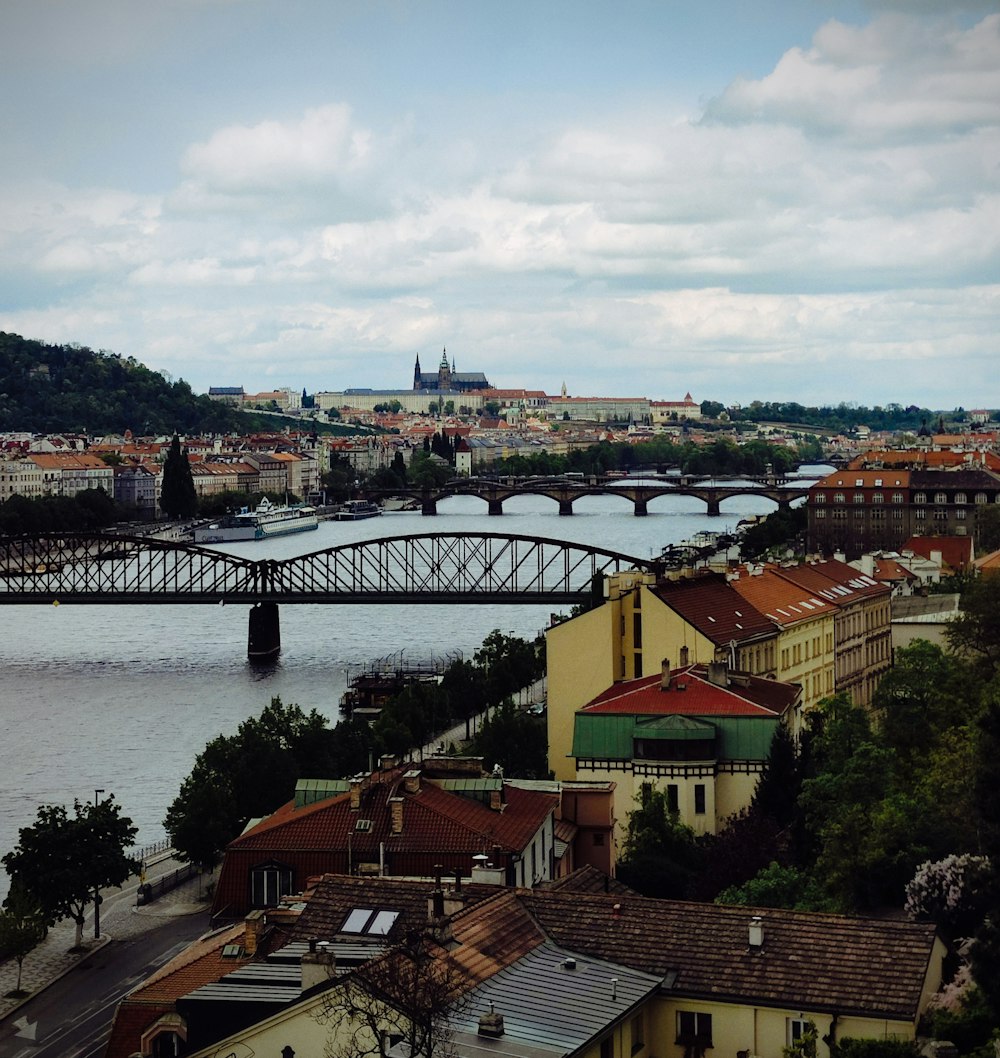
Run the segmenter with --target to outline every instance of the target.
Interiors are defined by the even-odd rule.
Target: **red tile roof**
[[[771,621],[737,593],[720,574],[704,574],[672,581],[660,581],[652,591],[654,595],[676,612],[712,642],[728,648],[731,642],[741,643],[769,638],[777,636],[777,629]]]
[[[796,686],[740,673],[731,673],[729,686],[718,686],[709,680],[705,666],[694,665],[672,671],[669,691],[662,690],[660,674],[615,684],[582,709],[585,713],[660,716],[673,715],[698,716],[779,716],[793,704],[801,689]]]
[[[964,571],[970,569],[974,562],[974,542],[972,537],[932,536],[916,536],[908,538],[901,551],[911,551],[915,554],[929,560],[933,552],[940,552],[945,566],[954,571]]]
[[[761,574],[741,576],[738,580],[730,580],[731,587],[741,596],[772,621],[784,628],[836,612],[835,605],[818,597],[800,585],[780,576],[773,570],[764,570]]]

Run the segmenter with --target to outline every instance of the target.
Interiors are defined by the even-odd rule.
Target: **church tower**
[[[414,371],[413,390],[416,391],[422,389],[422,378],[419,357],[417,353],[416,358]]]
[[[438,370],[438,384],[437,388],[440,390],[450,391],[452,387],[452,369],[449,364],[445,348],[443,351],[441,361]]]

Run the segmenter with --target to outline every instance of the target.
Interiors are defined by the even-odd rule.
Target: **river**
[[[0,702],[6,718],[0,749],[0,854],[16,845],[18,828],[33,823],[38,805],[92,799],[96,788],[113,794],[139,829],[139,845],[163,839],[162,819],[197,754],[215,735],[233,733],[240,721],[261,711],[274,695],[338,721],[338,703],[353,669],[401,650],[413,661],[474,651],[493,628],[531,638],[547,625],[548,606],[380,606],[288,605],[281,607],[282,654],[277,664],[261,670],[246,660],[247,608],[242,606],[65,606],[3,606],[0,645]],[[636,518],[629,502],[604,495],[577,500],[573,517],[559,517],[553,501],[527,495],[507,502],[502,517],[487,517],[483,500],[458,496],[441,503],[436,518],[403,511],[360,522],[324,522],[316,531],[259,543],[233,544],[220,549],[249,556],[283,558],[358,540],[428,532],[509,532],[603,546],[645,558],[702,530],[733,530],[740,518],[775,509],[768,499],[745,496],[725,500],[720,517],[710,519],[697,499],[664,497],[651,502],[649,516]],[[0,893],[7,891],[7,876],[0,872]]]

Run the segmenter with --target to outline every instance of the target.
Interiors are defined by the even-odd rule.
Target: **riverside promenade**
[[[16,988],[18,968],[14,958],[0,963],[0,1022],[6,1020],[20,1007],[113,940],[122,940],[143,935],[167,918],[203,914],[207,931],[209,903],[205,893],[210,876],[196,876],[150,903],[140,907],[135,906],[140,880],[134,876],[120,889],[102,890],[101,921],[101,937],[94,939],[93,906],[89,910],[84,927],[82,949],[73,950],[77,925],[71,920],[62,920],[50,929],[44,941],[25,958],[21,978],[21,990],[29,994],[18,997],[7,996]],[[169,850],[146,862],[146,881],[152,882],[169,875],[182,866]]]

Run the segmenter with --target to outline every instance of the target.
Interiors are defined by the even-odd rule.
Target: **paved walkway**
[[[150,929],[165,917],[205,914],[207,931],[209,902],[204,896],[207,879],[195,877],[150,904],[137,908],[136,897],[139,881],[134,877],[121,889],[104,890],[101,911],[101,937],[94,939],[93,906],[89,910],[84,927],[82,950],[71,950],[76,936],[76,924],[70,920],[63,920],[50,929],[45,940],[24,959],[20,988],[29,995],[12,999],[6,995],[15,989],[18,969],[15,959],[0,962],[0,1021],[4,1020],[26,1001],[70,971],[91,954],[113,940],[120,940],[140,935]],[[146,877],[150,882],[182,866],[167,853],[146,866]]]

